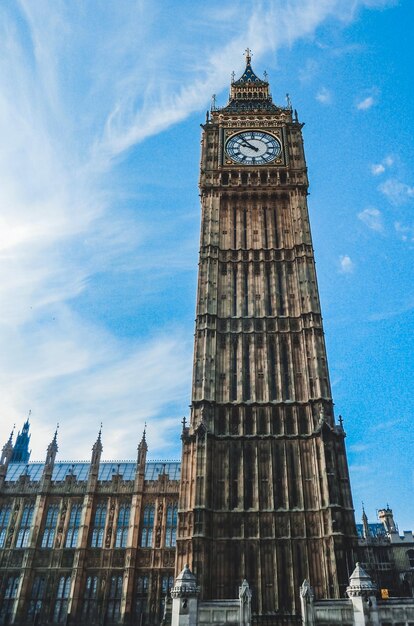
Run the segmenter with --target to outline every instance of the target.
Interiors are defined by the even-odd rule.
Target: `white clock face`
[[[262,131],[252,130],[247,130],[234,135],[226,142],[226,153],[232,161],[246,165],[260,165],[268,163],[280,156],[281,152],[281,144],[274,136]]]

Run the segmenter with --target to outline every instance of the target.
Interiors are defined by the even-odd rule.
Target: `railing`
[[[301,615],[297,614],[290,614],[282,613],[276,612],[278,613],[270,613],[258,615],[252,615],[252,626],[302,626],[302,619]]]

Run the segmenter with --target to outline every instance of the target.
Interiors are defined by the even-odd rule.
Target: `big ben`
[[[342,422],[335,419],[330,385],[307,204],[308,182],[302,135],[302,124],[290,106],[276,106],[270,94],[268,80],[259,78],[252,69],[250,51],[246,51],[246,67],[240,79],[232,81],[228,105],[221,108],[214,106],[202,127],[200,183],[201,229],[191,413],[190,424],[183,427],[183,441],[176,570],[180,571],[187,562],[196,576],[204,599],[234,598],[239,581],[246,577],[253,591],[253,610],[259,614],[275,611],[297,612],[299,587],[305,578],[310,580],[319,598],[342,597],[354,563],[355,525]]]

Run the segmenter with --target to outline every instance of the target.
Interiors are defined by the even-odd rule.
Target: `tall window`
[[[9,523],[11,511],[11,505],[6,505],[1,507],[0,508],[0,548],[3,548],[5,543],[6,538],[7,528]]]
[[[177,517],[177,506],[170,505],[167,509],[166,531],[165,546],[168,547],[176,547],[176,539]]]
[[[163,618],[165,606],[165,599],[171,589],[174,585],[174,577],[171,575],[162,575],[161,586],[160,609],[160,618]]]
[[[104,535],[105,524],[106,520],[107,508],[106,504],[99,504],[96,508],[95,512],[94,523],[91,541],[91,547],[102,547],[103,543]]]
[[[56,595],[53,617],[53,622],[58,624],[65,623],[67,613],[69,594],[70,592],[71,576],[65,576],[60,577]]]
[[[49,506],[47,510],[46,519],[42,540],[41,547],[46,548],[52,548],[54,543],[55,533],[58,517],[59,510],[59,506],[54,504]]]
[[[116,536],[115,547],[119,547],[123,548],[126,547],[129,524],[130,512],[130,505],[122,505],[119,509],[117,524]]]
[[[141,547],[152,547],[153,531],[154,521],[154,517],[155,509],[153,505],[149,505],[144,508],[141,537]]]
[[[65,548],[72,548],[76,547],[78,539],[80,524],[81,523],[82,505],[80,504],[74,504],[71,508],[69,520],[68,529],[66,537]]]
[[[86,580],[83,599],[82,612],[82,619],[85,620],[94,621],[97,616],[97,611],[98,589],[99,580],[98,576],[88,576]]]
[[[40,614],[45,596],[46,586],[46,581],[45,577],[41,576],[36,576],[34,579],[29,600],[27,617],[31,622],[35,620],[36,616]]]
[[[9,624],[11,621],[15,607],[15,605],[17,598],[19,583],[19,576],[9,576],[6,581],[3,597],[1,598],[0,607],[0,624]]]
[[[142,575],[137,578],[136,590],[135,599],[136,597],[135,611],[137,618],[137,623],[141,624],[141,626],[145,626],[145,619],[147,604],[148,597],[149,579],[148,575]]]
[[[112,576],[110,583],[109,596],[106,615],[108,621],[117,622],[120,617],[120,610],[122,594],[122,576]]]
[[[16,548],[24,548],[28,545],[31,527],[34,511],[34,504],[24,506],[17,538],[16,543]]]
[[[407,554],[409,561],[410,568],[414,568],[414,549],[411,549],[407,551]]]

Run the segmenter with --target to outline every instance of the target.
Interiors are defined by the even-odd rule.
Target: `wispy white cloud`
[[[346,274],[350,274],[354,272],[355,267],[354,263],[350,257],[349,255],[340,255],[339,260],[339,269],[340,273]]]
[[[381,175],[382,174],[389,168],[394,164],[394,159],[391,155],[387,155],[380,163],[371,164],[371,173],[375,176]]]
[[[407,225],[397,220],[394,224],[395,231],[402,241],[407,242],[414,242],[414,225]]]
[[[181,29],[163,28],[171,19],[163,2],[105,3],[92,7],[71,3],[22,0],[0,5],[0,175],[0,386],[3,390],[2,401],[1,437],[32,408],[36,428],[32,439],[36,457],[42,451],[56,421],[61,421],[61,455],[67,456],[69,450],[86,457],[101,419],[110,435],[103,439],[108,457],[136,447],[134,439],[146,417],[160,425],[153,429],[153,442],[160,450],[170,438],[170,430],[189,398],[191,347],[180,328],[160,328],[159,336],[127,341],[120,330],[104,322],[90,285],[97,276],[105,276],[107,286],[114,282],[112,271],[137,274],[136,291],[144,289],[140,275],[149,267],[154,290],[161,274],[188,268],[188,254],[174,254],[171,234],[157,243],[163,228],[147,215],[139,189],[135,191],[133,216],[124,207],[117,174],[119,163],[136,145],[207,106],[211,94],[227,86],[231,70],[241,66],[241,52],[249,42],[257,60],[314,33],[325,20],[335,18],[350,20],[366,1],[328,0],[316,4],[314,0],[288,5],[282,0],[269,4],[241,2],[220,14],[222,20],[213,40],[204,25],[223,4],[218,3],[189,12],[178,3],[171,4]],[[241,27],[229,41],[235,11],[243,16]],[[343,257],[341,268],[348,273],[352,266],[349,257]],[[187,240],[180,238],[180,250],[186,249]]]
[[[373,96],[369,96],[357,102],[356,107],[359,110],[367,110],[373,106],[375,102]]]
[[[369,228],[377,232],[383,232],[384,229],[381,212],[377,209],[372,207],[370,208],[365,208],[362,212],[358,213],[358,218]]]
[[[316,100],[323,104],[327,105],[332,103],[332,93],[325,87],[321,87],[320,89],[315,96]]]
[[[370,447],[368,444],[358,443],[350,446],[349,445],[349,449],[351,452],[358,453],[363,452],[371,448]]]
[[[378,187],[379,191],[385,195],[391,204],[398,206],[404,204],[408,202],[414,198],[414,186],[409,185],[398,180],[393,178],[390,178],[385,181]]]

